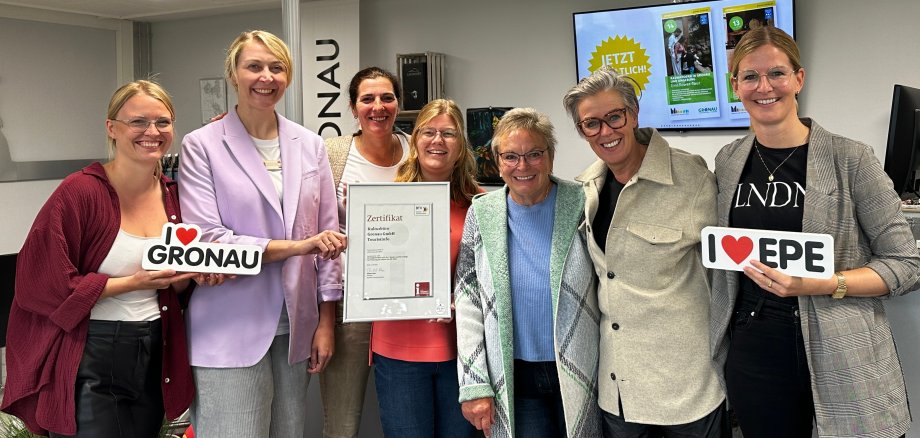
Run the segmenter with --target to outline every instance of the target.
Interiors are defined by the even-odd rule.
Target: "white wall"
[[[275,9],[222,15],[204,18],[176,20],[152,23],[152,67],[157,79],[172,95],[177,114],[175,141],[171,152],[178,153],[184,135],[201,126],[199,79],[224,77],[224,63],[227,47],[242,31],[259,29],[282,35],[281,10]],[[237,96],[233,86],[227,83],[228,109],[236,104]],[[280,113],[285,113],[283,100],[277,107]]]
[[[562,108],[561,97],[576,81],[572,12],[661,3],[665,1],[639,1],[579,0],[575,1],[481,0],[421,2],[414,0],[374,0],[361,2],[362,48],[362,65],[378,64],[396,70],[395,54],[434,51],[447,54],[446,93],[464,108],[488,106],[531,106],[548,114],[556,126],[561,154],[556,158],[555,171],[560,177],[573,178],[595,157],[579,137]],[[800,101],[802,114],[813,117],[826,128],[871,144],[883,160],[893,83],[905,83],[920,87],[920,57],[916,56],[915,18],[920,15],[920,2],[909,0],[870,2],[855,0],[797,0],[796,26],[807,74],[805,88]],[[741,131],[712,131],[692,134],[666,133],[672,145],[702,155],[711,163],[719,148],[745,132]]]
[[[0,4],[0,16],[5,26],[0,33],[0,138],[0,160],[38,161],[99,158],[106,156],[104,125],[106,104],[116,85],[128,78],[133,67],[130,22],[11,6]],[[0,203],[8,208],[0,217],[0,255],[18,252],[37,212],[59,183],[59,179],[35,181],[0,182]],[[15,166],[7,161],[0,163],[0,171],[15,171]],[[60,151],[59,156],[52,156],[55,150]],[[97,114],[94,119],[85,114]]]

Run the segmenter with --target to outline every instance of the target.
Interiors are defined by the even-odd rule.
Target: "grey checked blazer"
[[[802,331],[809,364],[818,433],[820,437],[898,437],[908,430],[911,422],[904,379],[881,298],[848,297],[838,300],[825,296],[799,297]],[[889,296],[902,295],[917,288],[920,277],[920,260],[913,236],[900,209],[900,202],[891,182],[869,146],[828,132],[809,119],[801,119],[810,129],[802,232],[831,234],[834,238],[835,269],[839,271],[867,266],[878,273],[890,289]],[[727,331],[739,286],[739,272],[714,270],[711,313],[712,357],[719,363],[724,363],[728,349]],[[751,151],[754,135],[748,135],[724,147],[716,157],[716,174],[719,188],[718,201],[719,226],[728,226],[730,207],[742,169]]]

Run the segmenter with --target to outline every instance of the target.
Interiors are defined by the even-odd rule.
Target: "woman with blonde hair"
[[[197,390],[191,418],[198,437],[302,437],[309,374],[321,372],[333,355],[335,302],[342,298],[341,265],[336,259],[345,246],[345,236],[338,232],[338,210],[329,165],[321,137],[275,113],[275,109],[294,73],[288,46],[276,36],[264,31],[243,32],[230,45],[225,63],[226,77],[238,93],[238,104],[223,118],[185,136],[180,162],[181,202],[187,221],[202,227],[202,241],[257,245],[263,248],[263,265],[259,275],[234,278],[218,288],[206,289],[192,296],[188,312],[190,352]]]
[[[379,408],[384,434],[387,438],[428,437],[469,437],[473,427],[462,416],[458,399],[457,346],[456,326],[453,319],[436,320],[385,321],[372,323],[370,347],[372,354]],[[480,189],[475,180],[475,161],[465,139],[462,112],[452,100],[438,99],[427,103],[420,111],[411,138],[408,159],[400,166],[396,182],[427,182],[450,181],[450,229],[451,273],[454,268],[466,213],[473,197]]]
[[[716,158],[715,171],[718,182],[718,226],[826,234],[833,236],[836,274],[825,279],[795,277],[755,260],[741,272],[713,270],[711,341],[716,362],[725,362],[725,380],[728,397],[745,437],[810,437],[815,423],[819,436],[901,437],[911,426],[905,383],[882,299],[916,290],[920,276],[920,261],[912,234],[900,209],[899,198],[870,146],[827,131],[810,118],[800,118],[797,97],[804,87],[806,74],[795,41],[779,28],[765,26],[750,30],[737,44],[731,62],[731,84],[750,116],[752,133],[722,148]]]
[[[31,431],[53,437],[156,437],[165,417],[177,418],[189,407],[194,391],[187,349],[185,324],[178,294],[189,291],[189,279],[206,282],[204,275],[171,271],[145,271],[140,267],[145,244],[160,237],[164,224],[181,222],[176,184],[161,174],[160,161],[172,144],[175,113],[168,93],[156,83],[140,80],[121,86],[110,99],[105,126],[112,159],[105,164],[95,163],[65,178],[41,209],[18,256],[15,292],[7,334],[7,377],[2,410],[20,417]],[[211,285],[221,282],[222,276],[208,276]]]

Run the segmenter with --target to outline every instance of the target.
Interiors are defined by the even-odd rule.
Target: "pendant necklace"
[[[388,164],[384,165],[380,167],[391,167],[400,163],[403,155],[402,144],[398,137],[392,133],[389,144],[393,148],[389,158]],[[355,141],[356,147],[361,155],[366,157],[361,151],[363,148],[364,144],[360,136],[356,136]],[[394,142],[396,146],[393,146]]]
[[[774,179],[774,175],[779,168],[796,152],[799,147],[800,146],[796,146],[788,156],[778,165],[771,171],[767,165],[761,154],[759,150],[759,143],[755,139],[754,143],[754,147],[760,160],[764,166],[768,173],[768,182],[772,182]]]

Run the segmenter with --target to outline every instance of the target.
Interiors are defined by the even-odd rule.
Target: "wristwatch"
[[[836,290],[832,293],[832,298],[836,299],[840,299],[846,296],[847,292],[846,277],[839,271],[834,273],[837,279],[837,286]]]

